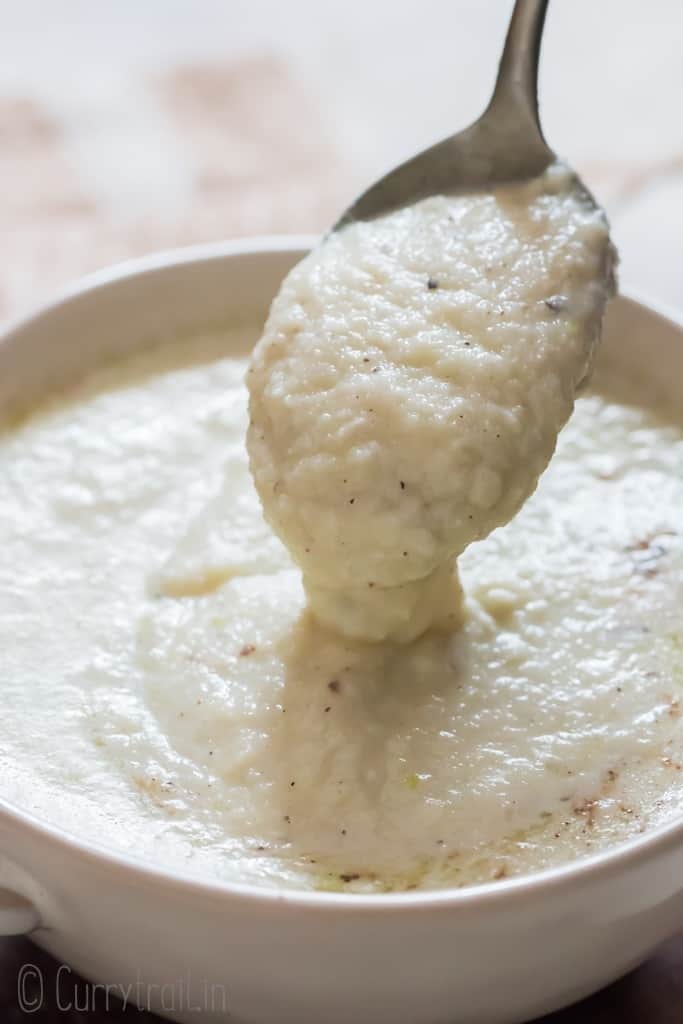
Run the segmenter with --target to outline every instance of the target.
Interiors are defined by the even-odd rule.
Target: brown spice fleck
[[[356,873],[343,873],[339,875],[339,876],[342,881],[346,883],[356,880],[360,878],[360,874]]]
[[[329,712],[331,709],[331,705],[330,707],[329,705],[325,707],[324,710],[325,713]]]
[[[597,811],[597,801],[594,799],[589,799],[585,799],[577,800],[574,804],[572,808],[575,814],[585,814],[587,819],[587,823],[590,828],[594,825]]]
[[[340,684],[338,680],[334,679],[328,683],[328,687],[332,692],[337,693],[340,691]]]
[[[241,648],[240,653],[240,657],[245,657],[250,655],[255,652],[256,648],[253,644],[246,644]]]
[[[508,874],[508,870],[506,865],[501,865],[503,866],[498,867],[494,873],[492,877],[496,880],[505,878]]]
[[[438,280],[430,276],[427,282],[427,286],[429,290],[436,290],[439,286]]]

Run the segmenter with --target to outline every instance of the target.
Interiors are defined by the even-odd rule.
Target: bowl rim
[[[180,867],[165,866],[76,834],[39,818],[0,794],[0,823],[22,828],[38,841],[46,841],[63,852],[138,881],[167,885],[192,898],[247,900],[266,908],[276,906],[304,910],[360,912],[378,914],[424,910],[470,911],[479,907],[507,908],[531,897],[542,898],[583,881],[599,881],[619,869],[625,870],[683,844],[683,813],[642,834],[576,860],[519,876],[455,888],[383,893],[350,893],[268,887],[183,872]],[[39,305],[0,324],[0,346],[16,331],[29,329],[34,322],[47,317],[62,306],[129,278],[191,265],[224,260],[245,255],[288,253],[303,256],[317,240],[317,235],[265,235],[173,248],[122,261],[76,279]],[[631,287],[616,297],[641,307],[646,313],[663,319],[683,335],[683,314],[662,303],[648,299]]]

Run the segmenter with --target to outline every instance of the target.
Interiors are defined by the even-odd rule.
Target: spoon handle
[[[538,133],[542,139],[538,107],[538,92],[537,88],[539,59],[544,24],[549,0],[516,0],[510,21],[493,93],[487,112],[489,116],[499,112],[506,117],[514,116],[523,121],[526,128],[530,119]]]
[[[376,182],[351,205],[333,227],[334,231],[353,221],[368,220],[429,196],[456,194],[470,189],[483,190],[516,181],[528,180],[541,174],[556,157],[546,142],[540,126],[537,97],[537,80],[540,46],[548,0],[516,0],[513,10],[492,98],[482,116],[466,129],[419,153]]]

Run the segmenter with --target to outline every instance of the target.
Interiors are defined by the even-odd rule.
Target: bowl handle
[[[0,888],[0,936],[7,936],[27,934],[39,926],[39,915],[31,902],[8,889]]]

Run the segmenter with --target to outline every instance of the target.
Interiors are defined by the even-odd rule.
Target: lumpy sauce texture
[[[431,198],[371,222],[354,224],[329,236],[289,273],[277,297],[249,370],[250,422],[248,441],[251,466],[267,519],[303,570],[310,605],[320,622],[352,637],[409,641],[434,625],[452,629],[462,616],[461,594],[453,562],[469,544],[511,519],[535,487],[554,450],[557,435],[573,408],[576,389],[589,371],[611,285],[613,256],[606,219],[567,170],[557,164],[538,180],[483,194]]]

